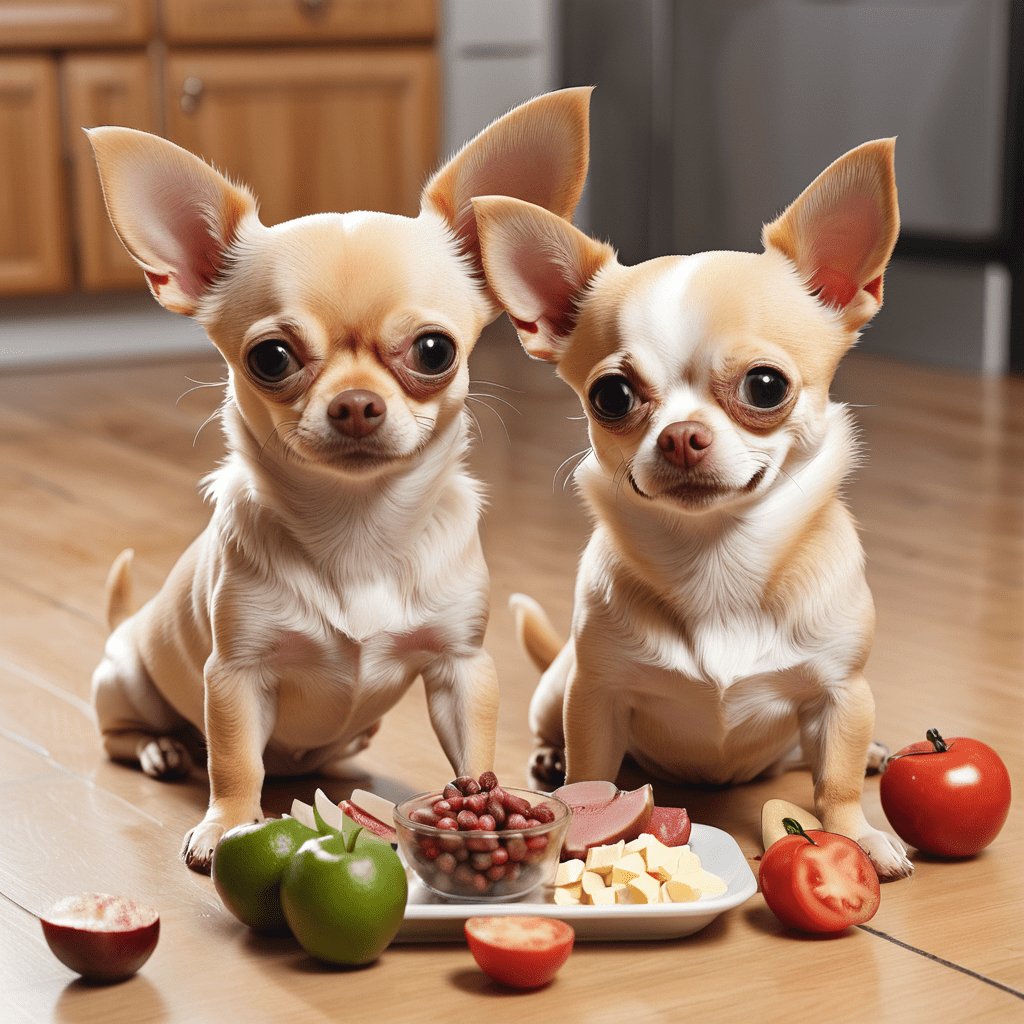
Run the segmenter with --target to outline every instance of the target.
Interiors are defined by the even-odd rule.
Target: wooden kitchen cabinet
[[[422,185],[437,156],[438,137],[436,56],[430,47],[373,48],[346,51],[316,50],[174,51],[166,59],[167,137],[248,184],[259,199],[261,220],[268,225],[310,213],[364,209],[416,215]]]
[[[259,0],[258,4],[251,0],[161,0],[164,38],[171,44],[229,44],[318,42],[417,41],[430,42],[435,36],[437,16],[434,0]]]
[[[59,92],[57,60],[49,56],[0,56],[0,294],[24,294],[63,290],[71,285],[70,244],[66,211],[59,116]]]
[[[138,265],[131,259],[114,230],[107,215],[92,150],[83,128],[117,124],[154,133],[160,129],[154,92],[154,70],[146,53],[71,54],[64,59],[61,67],[65,98],[65,137],[69,151],[73,189],[73,221],[77,240],[79,284],[87,291],[140,286],[142,276]]]
[[[369,209],[416,215],[420,189],[438,159],[439,103],[436,0],[115,0],[0,0],[0,295],[142,287],[145,281],[109,226],[84,125],[118,124],[163,134],[254,189],[267,225],[313,212]]]

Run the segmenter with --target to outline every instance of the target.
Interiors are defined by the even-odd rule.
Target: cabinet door
[[[154,132],[158,130],[150,61],[144,53],[80,54],[65,57],[62,64],[65,102],[65,135],[72,162],[71,175],[74,220],[78,247],[80,285],[85,291],[144,286],[144,277],[119,240],[107,216],[91,147],[82,128],[103,125],[119,125]]]
[[[167,137],[201,156],[226,173],[249,184],[260,202],[261,218],[268,225],[310,213],[362,209],[416,215],[420,189],[438,154],[437,62],[430,46],[403,48],[361,48],[348,51],[323,50],[171,52],[166,61]]]
[[[57,66],[54,58],[42,57],[0,57],[0,294],[58,291],[66,289],[71,281],[61,157]]]

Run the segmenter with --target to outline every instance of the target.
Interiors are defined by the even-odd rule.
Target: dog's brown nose
[[[669,424],[658,437],[658,446],[671,463],[685,469],[693,468],[704,456],[712,443],[713,437],[711,430],[705,425],[697,421],[682,421]]]
[[[328,415],[334,428],[348,437],[361,438],[370,434],[383,423],[386,413],[386,403],[380,395],[370,391],[353,389],[342,392],[335,396],[328,407]]]

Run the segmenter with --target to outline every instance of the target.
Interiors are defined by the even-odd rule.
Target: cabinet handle
[[[201,78],[194,76],[188,76],[183,83],[183,91],[180,101],[181,109],[187,114],[191,114],[195,112],[198,106],[204,90],[204,84]]]

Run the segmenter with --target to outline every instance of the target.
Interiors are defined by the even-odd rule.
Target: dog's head
[[[883,275],[899,230],[894,171],[894,139],[860,145],[825,170],[778,219],[763,228],[764,253],[712,252],[683,257],[662,257],[631,268],[619,264],[613,250],[538,208],[514,199],[485,196],[474,201],[487,281],[515,323],[527,353],[556,363],[559,374],[576,390],[588,415],[592,448],[605,473],[623,481],[631,499],[695,513],[762,494],[772,486],[791,451],[813,452],[824,434],[830,382],[840,359],[881,304]]]
[[[167,309],[196,318],[228,362],[232,395],[256,444],[282,447],[287,455],[352,476],[370,477],[408,463],[461,414],[468,387],[467,359],[484,325],[500,311],[483,278],[471,198],[484,192],[514,196],[540,205],[557,217],[572,217],[587,172],[589,89],[571,89],[542,96],[511,111],[471,141],[427,182],[417,218],[369,212],[323,213],[268,227],[258,221],[255,199],[245,187],[233,184],[198,158],[161,138],[124,128],[105,127],[89,130],[111,219],[125,247],[142,268],[153,294]]]

